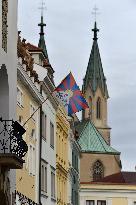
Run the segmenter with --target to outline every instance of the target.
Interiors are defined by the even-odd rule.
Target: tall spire
[[[46,57],[48,58],[47,48],[46,47],[44,35],[44,27],[46,27],[46,24],[44,23],[43,16],[44,4],[42,1],[42,7],[40,8],[41,10],[41,23],[38,24],[38,25],[40,28],[40,34],[39,32],[40,36],[38,47],[42,48]]]
[[[91,86],[92,92],[95,93],[99,85],[99,87],[104,95],[108,98],[108,92],[106,83],[106,79],[104,75],[101,59],[98,45],[97,38],[98,40],[97,34],[99,31],[98,27],[97,29],[97,24],[95,20],[94,28],[92,29],[93,33],[94,31],[93,44],[90,56],[86,73],[84,80],[83,87],[83,92],[85,92],[88,86]]]

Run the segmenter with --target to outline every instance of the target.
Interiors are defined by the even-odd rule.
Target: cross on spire
[[[44,10],[46,10],[45,4],[46,3],[42,0],[41,5],[42,6],[38,8],[41,10],[41,16],[43,16]]]
[[[92,14],[94,17],[94,18],[96,22],[97,15],[100,14],[98,11],[99,10],[96,6],[96,4],[93,9]]]

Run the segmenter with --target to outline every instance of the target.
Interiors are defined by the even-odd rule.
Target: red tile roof
[[[43,52],[43,49],[40,48],[36,46],[29,43],[27,43],[27,46],[28,50],[33,52],[34,51],[39,51]]]
[[[81,184],[129,184],[133,185],[134,183],[136,186],[136,172],[123,172],[125,171],[121,172],[111,175],[105,177],[98,181],[88,182],[81,182]]]

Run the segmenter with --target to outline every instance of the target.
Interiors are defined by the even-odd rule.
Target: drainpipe
[[[41,161],[42,147],[42,136],[41,138],[42,134],[42,105],[40,108],[40,140],[39,155],[39,204],[42,205],[41,200]],[[40,87],[40,92],[42,96],[42,84]]]

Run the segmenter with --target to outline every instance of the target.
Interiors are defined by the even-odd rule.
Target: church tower
[[[110,129],[107,124],[107,102],[109,97],[108,92],[105,75],[104,74],[100,54],[98,44],[98,40],[97,36],[98,30],[96,22],[95,21],[93,32],[94,32],[93,43],[91,52],[86,73],[83,83],[83,93],[90,107],[82,112],[82,118],[81,122],[75,123],[75,128],[79,135],[78,143],[79,143],[81,149],[80,170],[80,177],[81,183],[87,183],[93,181],[97,181],[107,176],[120,172],[121,169],[120,152],[111,147],[110,142]]]
[[[95,21],[94,27],[95,28],[91,30],[94,32],[93,43],[93,44],[90,56],[86,73],[85,77],[83,81],[83,93],[89,105],[89,109],[86,109],[83,113],[83,119],[87,119],[89,118],[102,135],[106,141],[110,146],[110,129],[107,124],[107,101],[109,97],[108,92],[105,75],[104,75],[101,58],[98,45],[98,39],[97,34],[99,31],[98,27],[97,29],[97,24]]]

